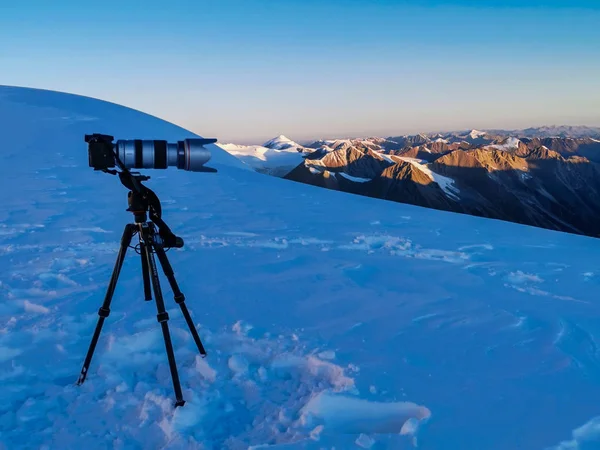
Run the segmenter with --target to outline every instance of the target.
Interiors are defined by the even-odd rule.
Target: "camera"
[[[117,140],[115,144],[113,136],[95,133],[97,134],[85,135],[85,141],[88,145],[89,166],[97,170],[105,171],[118,165],[128,168],[165,169],[169,166],[188,171],[199,172],[212,172],[216,170],[203,166],[211,157],[211,153],[204,145],[215,143],[218,139],[206,138],[190,138],[174,143],[170,143],[164,140],[145,140],[141,139],[125,140]]]

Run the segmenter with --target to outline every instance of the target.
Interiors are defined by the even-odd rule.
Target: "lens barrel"
[[[119,158],[127,168],[165,169],[170,166],[189,171],[204,171],[203,165],[211,158],[211,154],[209,150],[204,147],[205,144],[214,143],[216,139],[189,138],[175,143],[169,143],[164,140],[119,140],[116,142],[115,149]]]

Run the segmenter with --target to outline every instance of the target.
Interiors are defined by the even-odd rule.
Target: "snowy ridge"
[[[398,161],[393,158],[397,158],[382,152],[373,152],[374,154],[388,162],[394,164],[398,162]]]
[[[115,177],[90,170],[83,135],[95,131],[127,138],[179,139],[192,133],[139,112],[94,100],[41,91],[0,87],[0,122],[4,128],[0,187],[6,193],[0,213],[0,373],[3,395],[0,404],[0,448],[96,448],[104,442],[115,448],[216,449],[414,448],[476,450],[593,448],[600,440],[596,429],[600,412],[598,340],[598,240],[346,194],[259,175],[217,146],[209,164],[220,171],[215,174],[187,173],[179,170],[143,171],[153,177],[147,183],[162,199],[165,220],[187,244],[168,254],[208,355],[200,360],[166,282],[163,287],[186,405],[174,411],[172,388],[155,307],[143,299],[138,254],[129,253],[85,384],[74,386],[92,333],[125,222],[130,222],[125,189]],[[13,189],[26,182],[28,189]]]
[[[438,184],[447,196],[455,200],[460,200],[459,196],[460,190],[456,186],[455,181],[451,178],[443,176],[434,172],[430,170],[426,162],[418,160],[414,158],[404,157],[399,157],[397,158],[410,163],[424,173],[433,181]]]

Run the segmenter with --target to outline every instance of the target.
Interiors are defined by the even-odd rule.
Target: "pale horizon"
[[[289,139],[298,143],[308,143],[320,140],[373,138],[372,137],[386,138],[409,135],[415,135],[422,134],[427,135],[474,131],[472,130],[485,131],[501,130],[508,131],[516,131],[525,130],[531,128],[556,127],[587,127],[600,129],[600,122],[593,124],[587,124],[575,123],[571,124],[565,123],[558,123],[552,124],[548,123],[521,127],[463,127],[451,129],[436,129],[411,131],[407,132],[379,133],[345,133],[338,135],[332,135],[301,137],[297,137],[289,133],[281,133],[260,138],[248,139],[219,140],[219,143],[235,144],[242,145],[261,145],[274,138],[280,136],[284,136]]]
[[[252,145],[261,145],[274,138],[282,135],[296,142],[305,144],[319,140],[344,139],[353,139],[375,137],[385,138],[406,135],[411,135],[462,132],[474,130],[504,130],[508,131],[523,130],[530,128],[553,127],[563,127],[561,126],[600,128],[600,120],[587,123],[582,122],[546,123],[542,122],[530,124],[523,126],[459,126],[452,128],[443,128],[432,126],[428,128],[404,128],[400,127],[390,130],[376,130],[357,132],[325,133],[321,135],[315,135],[308,133],[300,134],[281,132],[270,135],[228,139],[217,138],[219,143],[223,144]],[[217,137],[204,133],[200,130],[194,129],[173,121],[159,114],[155,114],[114,100],[96,97],[92,95],[34,86],[18,85],[5,85],[13,87],[37,89],[42,89],[76,95],[80,95],[125,106],[157,117],[168,121],[187,129],[192,132],[208,137]]]
[[[15,5],[0,14],[0,84],[56,90],[102,99],[140,110],[221,142],[254,143],[282,134],[298,140],[349,136],[413,134],[430,130],[448,130],[501,128],[516,129],[554,124],[600,126],[600,90],[597,83],[600,65],[600,3],[588,0],[563,1],[515,0],[488,0],[477,2],[462,0],[389,1],[293,0],[284,2],[225,0],[216,3],[191,1],[186,7],[163,11],[158,1],[149,1],[144,9],[125,8],[116,0],[87,5],[71,0],[56,4],[35,0],[26,7]]]

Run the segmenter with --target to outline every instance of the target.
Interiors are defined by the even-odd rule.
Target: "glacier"
[[[600,285],[599,240],[336,192],[259,174],[219,147],[211,145],[213,174],[188,173],[174,169],[142,171],[152,178],[146,183],[162,199],[164,219],[187,245],[168,254],[208,355],[201,359],[163,277],[163,287],[186,406],[174,410],[172,387],[154,305],[144,302],[139,257],[129,252],[85,385],[75,386],[116,256],[123,227],[133,219],[127,211],[126,191],[117,178],[89,169],[84,134],[107,133],[124,140],[133,138],[179,140],[196,134],[142,112],[100,100],[45,90],[0,86],[1,173],[0,244],[0,448],[100,448],[297,449],[301,448],[544,449],[587,449],[600,447],[600,374],[598,289]]]

